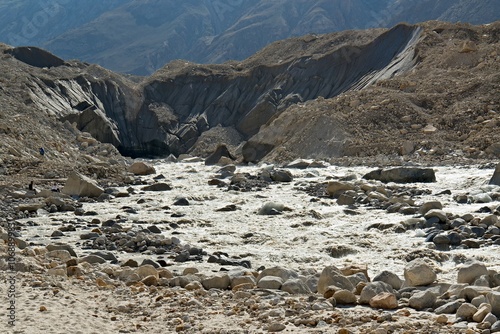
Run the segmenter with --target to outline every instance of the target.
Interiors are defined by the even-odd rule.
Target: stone
[[[216,165],[220,161],[222,157],[224,157],[228,158],[233,161],[237,159],[229,152],[229,150],[226,145],[219,145],[213,153],[208,156],[205,160],[205,165]]]
[[[159,182],[148,186],[143,187],[142,190],[145,191],[157,192],[173,190],[172,189],[170,185],[166,183]]]
[[[496,225],[499,223],[499,219],[497,215],[491,214],[493,215],[488,215],[483,218],[480,223],[485,225],[488,226]]]
[[[434,312],[437,314],[454,314],[458,309],[462,303],[463,302],[461,302],[457,300],[453,300],[455,301],[451,301],[437,308],[436,308]]]
[[[215,289],[225,290],[229,288],[230,284],[230,279],[229,275],[225,274],[218,274],[218,275],[203,279],[201,283],[206,290]]]
[[[487,303],[482,303],[477,309],[477,311],[473,314],[472,319],[474,321],[480,323],[478,322],[482,322],[485,317],[490,313],[491,313],[492,309],[491,305]]]
[[[129,172],[134,174],[135,175],[148,175],[155,174],[156,172],[155,168],[152,166],[146,163],[141,161],[137,161],[132,164],[128,169]]]
[[[369,304],[369,303],[372,298],[380,293],[386,292],[390,293],[394,293],[394,291],[392,287],[388,284],[384,282],[378,281],[380,282],[372,282],[367,284],[362,288],[359,299],[359,304]]]
[[[369,304],[370,306],[374,308],[385,309],[394,309],[398,307],[398,304],[396,296],[392,293],[387,292],[383,292],[376,295],[370,299]]]
[[[429,201],[422,204],[419,209],[419,213],[423,215],[424,215],[429,211],[433,209],[442,210],[443,208],[443,206],[441,202],[437,201]]]
[[[267,202],[269,203],[265,203],[260,209],[259,208],[258,215],[275,215],[280,213],[284,210],[285,206],[283,204],[279,203],[271,202]]]
[[[351,305],[356,304],[357,300],[357,298],[355,294],[351,291],[345,290],[338,290],[340,291],[335,291],[333,295],[333,299],[334,297],[338,305]]]
[[[458,309],[456,313],[456,318],[461,318],[467,320],[472,320],[472,319],[474,315],[478,310],[475,306],[469,303],[463,303]]]
[[[489,322],[491,324],[497,323],[498,319],[494,314],[490,313],[488,314],[487,314],[483,320],[483,322]]]
[[[88,255],[80,259],[80,262],[86,262],[90,264],[99,264],[106,263],[106,260],[103,258],[99,256],[95,255]]]
[[[70,260],[72,258],[70,253],[66,250],[54,250],[49,252],[45,255],[48,257],[56,258],[64,262],[66,262]]]
[[[45,207],[45,203],[41,201],[40,202],[36,202],[24,203],[18,205],[17,208],[18,211],[23,212],[27,211],[30,212],[36,212],[36,211]]]
[[[328,193],[330,197],[337,197],[342,193],[349,190],[354,190],[357,188],[352,184],[347,182],[331,181],[329,181],[327,187],[327,193]]]
[[[92,180],[89,178],[76,172],[72,172],[68,178],[63,189],[62,188],[62,193],[72,196],[85,197],[92,197],[96,198],[100,196],[104,192],[103,188],[99,187],[96,181]]]
[[[283,283],[283,279],[279,277],[275,276],[265,276],[258,280],[257,286],[258,288],[279,290],[281,287]]]
[[[409,306],[417,310],[422,310],[428,308],[433,308],[437,298],[435,294],[430,291],[419,291],[415,293],[409,298]]]
[[[142,279],[141,282],[147,286],[154,286],[158,285],[158,277],[154,275],[150,275]]]
[[[47,251],[64,250],[68,251],[71,256],[73,257],[77,257],[77,255],[76,253],[70,245],[64,244],[50,244],[46,246]]]
[[[135,273],[142,279],[146,278],[148,276],[155,276],[158,280],[159,276],[157,269],[154,266],[149,264],[144,264],[146,265],[142,265],[135,270]]]
[[[293,181],[293,177],[291,172],[287,170],[278,169],[274,170],[274,169],[269,172],[270,176],[271,179],[276,182],[289,182]]]
[[[68,277],[67,276],[67,269],[58,267],[54,268],[51,268],[47,270],[47,275],[52,276]]]
[[[481,263],[477,262],[465,263],[458,271],[457,283],[465,283],[473,285],[474,281],[483,275],[488,275],[488,271],[485,265]]]
[[[299,276],[295,271],[282,267],[276,266],[278,267],[273,267],[264,269],[258,276],[257,278],[257,282],[258,282],[264,277],[269,276],[273,276],[280,277],[282,280],[284,282],[292,278],[298,278]]]
[[[441,210],[437,209],[430,209],[424,216],[424,218],[428,220],[435,217],[436,218],[440,221],[439,222],[443,223],[447,221],[447,216],[445,212]]]
[[[322,270],[318,283],[318,287],[317,289],[320,294],[322,294],[326,291],[329,286],[334,286],[350,291],[354,291],[354,287],[347,277],[344,276],[341,271],[337,267],[333,266],[327,266]]]
[[[280,332],[286,329],[286,325],[285,325],[281,323],[272,323],[267,327],[267,331],[270,332]]]
[[[311,292],[305,282],[299,279],[289,279],[282,284],[281,289],[281,290],[289,293],[290,294],[310,294]]]
[[[492,308],[491,314],[492,312],[495,316],[500,317],[500,292],[496,291],[492,291],[494,292],[489,292],[486,296],[488,301]]]
[[[500,186],[500,163],[498,163],[491,178],[489,182],[490,185],[495,185]]]
[[[433,269],[423,260],[418,258],[406,264],[404,271],[404,275],[406,282],[406,286],[424,286],[432,284],[436,280],[437,276]]]
[[[256,278],[252,275],[242,275],[244,276],[239,276],[231,277],[231,287],[233,288],[236,286],[243,284],[249,284],[253,286],[257,285],[256,284]]]
[[[399,290],[403,284],[403,280],[402,280],[395,274],[391,272],[387,271],[383,271],[374,277],[372,281],[381,281],[386,283],[392,286],[394,290]]]
[[[364,179],[373,180],[378,180],[385,183],[393,182],[398,183],[425,183],[436,182],[435,174],[433,169],[428,168],[406,167],[396,167],[398,168],[384,169],[380,169],[372,171],[363,176]]]

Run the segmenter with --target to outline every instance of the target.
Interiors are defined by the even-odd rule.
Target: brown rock
[[[388,309],[394,309],[398,307],[398,304],[396,296],[394,294],[386,292],[382,292],[371,298],[369,303],[371,307],[375,308]]]

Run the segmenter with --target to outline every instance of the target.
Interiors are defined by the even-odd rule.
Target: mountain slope
[[[190,153],[205,156],[221,143],[225,143],[244,161],[254,162],[262,160],[284,161],[300,157],[325,159],[346,157],[382,156],[404,159],[443,157],[447,159],[476,158],[494,158],[500,156],[500,134],[494,130],[499,123],[498,112],[500,23],[483,26],[429,22],[417,25],[399,25],[390,30],[379,29],[304,36],[276,42],[242,62],[234,61],[219,65],[200,65],[184,61],[171,62],[153,75],[139,82],[133,82],[120,75],[97,66],[74,61],[64,61],[39,49],[3,47],[0,67],[5,76],[0,85],[0,95],[8,106],[6,137],[1,139],[7,155],[18,142],[28,146],[33,145],[16,139],[16,134],[25,130],[10,119],[26,113],[31,120],[41,119],[63,133],[68,131],[78,138],[78,130],[90,133],[95,139],[82,140],[81,151],[94,150],[95,140],[113,144],[125,155],[161,157],[170,154]],[[51,143],[49,136],[31,134],[29,138]],[[33,123],[29,130],[36,134],[37,128]]]
[[[480,23],[491,22],[500,18],[500,2],[493,0],[476,1],[472,0],[425,0],[416,2],[408,0],[322,0],[318,1],[296,0],[247,0],[191,0],[182,2],[171,0],[115,0],[103,2],[68,0],[54,0],[46,4],[31,0],[20,2],[8,0],[0,0],[0,41],[15,45],[34,45],[43,47],[65,59],[78,59],[100,65],[118,72],[142,75],[149,75],[168,62],[177,59],[184,59],[199,63],[222,63],[228,60],[243,60],[272,42],[290,37],[355,29],[390,27],[402,21],[413,23],[435,19]]]

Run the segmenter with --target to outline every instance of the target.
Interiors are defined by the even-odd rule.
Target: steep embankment
[[[430,22],[416,26],[399,25],[390,30],[349,31],[324,35],[310,35],[274,43],[243,62],[231,62],[220,65],[199,65],[183,61],[171,62],[148,79],[133,81],[97,66],[72,61],[65,62],[41,50],[4,47],[0,66],[8,73],[2,84],[2,95],[14,97],[10,100],[19,110],[24,108],[47,119],[76,124],[77,129],[90,133],[97,140],[115,145],[123,154],[133,156],[162,156],[189,152],[204,156],[223,141],[246,161],[271,160],[283,161],[299,157],[332,158],[344,156],[405,155],[446,155],[452,157],[492,157],[498,155],[497,134],[487,130],[497,125],[496,112],[498,105],[498,45],[499,23],[479,27]]]

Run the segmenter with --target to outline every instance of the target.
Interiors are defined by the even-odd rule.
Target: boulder
[[[492,292],[489,292],[486,296],[488,301],[492,308],[491,313],[493,313],[495,316],[500,317],[500,292],[496,291]]]
[[[392,287],[388,284],[384,282],[378,281],[380,282],[372,282],[367,284],[362,290],[359,299],[359,303],[362,304],[369,304],[370,300],[375,296],[381,293],[385,292],[390,293],[394,293],[394,291]]]
[[[283,284],[283,280],[281,277],[275,276],[265,276],[258,280],[257,287],[263,289],[272,289],[277,290],[281,288]]]
[[[437,276],[433,269],[422,259],[416,259],[406,264],[404,271],[404,275],[406,282],[406,286],[424,286],[432,284],[436,280]]]
[[[258,283],[263,277],[269,276],[273,276],[281,278],[283,282],[287,281],[289,279],[294,278],[298,278],[298,274],[295,271],[281,267],[270,267],[272,268],[268,268],[264,269],[258,276],[257,279]]]
[[[134,174],[135,175],[148,175],[155,174],[156,172],[155,168],[152,166],[141,161],[137,161],[132,164],[128,169],[129,172]]]
[[[474,315],[478,310],[475,306],[469,303],[463,303],[458,309],[456,313],[456,318],[461,318],[465,320],[473,320]]]
[[[335,286],[341,289],[344,289],[349,291],[353,291],[354,287],[347,277],[344,276],[341,271],[337,267],[333,266],[328,266],[323,269],[318,282],[318,287],[317,289],[320,294],[322,294],[327,290],[329,286]]]
[[[398,307],[398,304],[396,296],[392,293],[387,292],[383,292],[376,295],[370,299],[369,304],[370,306],[374,308],[385,309],[394,309]]]
[[[500,162],[496,167],[492,177],[489,182],[489,184],[494,185],[496,185],[500,186]]]
[[[93,197],[97,198],[104,192],[103,188],[98,186],[97,182],[87,177],[76,172],[72,172],[68,178],[62,191],[63,193],[71,196],[88,197]]]
[[[392,286],[395,290],[399,290],[402,286],[403,282],[397,275],[389,271],[383,271],[374,277],[372,281],[381,281],[386,283]]]
[[[425,183],[436,182],[435,174],[433,169],[429,168],[419,168],[415,167],[411,168],[405,167],[397,167],[399,168],[384,169],[380,169],[372,171],[363,176],[364,179],[374,180],[378,180],[385,183],[391,182],[400,183]]]
[[[476,280],[478,278],[484,275],[488,275],[488,271],[485,265],[481,263],[477,262],[465,263],[458,271],[457,283],[466,283],[472,285]]]
[[[419,291],[415,293],[410,297],[409,302],[409,306],[417,310],[420,310],[428,308],[433,308],[437,298],[435,294],[430,291],[426,290],[428,291]]]
[[[337,305],[349,305],[356,304],[357,300],[357,299],[356,295],[352,292],[347,290],[339,290],[334,293],[333,296],[335,298]]]
[[[306,283],[299,279],[290,279],[285,282],[281,285],[281,290],[289,293],[290,294],[309,294],[312,292],[309,288]]]
[[[205,159],[205,165],[216,165],[220,161],[222,157],[225,157],[233,161],[237,159],[229,152],[229,150],[226,145],[219,145],[216,150]]]
[[[206,290],[212,289],[216,289],[227,290],[230,285],[230,279],[229,275],[225,274],[218,274],[218,275],[204,279],[201,283]]]
[[[151,191],[155,192],[168,191],[172,189],[172,187],[168,184],[159,182],[142,188],[143,191]]]

